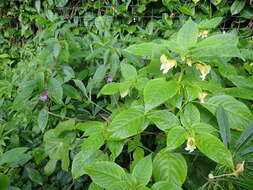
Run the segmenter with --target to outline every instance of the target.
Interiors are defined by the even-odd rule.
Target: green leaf
[[[121,112],[115,116],[111,123],[108,127],[109,138],[112,139],[118,140],[126,138],[137,134],[143,131],[147,126],[144,121],[144,108],[141,106],[135,106],[137,107],[133,107]]]
[[[152,186],[152,190],[182,190],[182,188],[173,182],[164,181],[160,181],[156,183]]]
[[[85,97],[88,97],[86,88],[85,87],[85,86],[81,80],[75,79],[74,81],[76,86],[80,89]]]
[[[206,123],[196,123],[192,125],[191,128],[194,129],[195,132],[204,133],[216,133],[218,130],[212,126]]]
[[[226,166],[232,169],[234,168],[232,157],[231,153],[230,152],[218,138],[210,134],[206,133],[199,133],[195,135],[196,145],[199,150],[209,158],[218,163]]]
[[[28,177],[34,182],[41,185],[43,184],[43,179],[42,177],[38,171],[32,168],[26,168],[27,174],[28,172]]]
[[[16,167],[24,164],[32,158],[30,154],[28,153],[26,153],[28,149],[27,147],[16,147],[18,148],[14,148],[3,153],[0,158],[0,166],[1,166],[5,164],[10,165],[8,166]]]
[[[89,121],[82,123],[78,123],[75,127],[75,128],[84,132],[85,132],[85,135],[89,136],[93,134],[95,134],[99,132],[104,128],[105,124],[106,123],[95,121]]]
[[[107,141],[107,146],[111,152],[112,154],[111,153],[111,158],[113,161],[119,156],[123,149],[124,145],[124,141]]]
[[[227,77],[232,83],[238,87],[245,88],[253,89],[253,80],[251,78],[247,78],[243,76],[236,75],[234,76],[229,76]]]
[[[143,186],[147,185],[152,175],[152,162],[151,155],[145,157],[138,162],[137,163],[134,168],[132,174],[137,180],[137,183],[142,186]]]
[[[63,89],[60,82],[56,79],[54,78],[50,78],[48,84],[48,91],[50,96],[56,103],[61,104],[62,104],[63,90]]]
[[[147,118],[151,120],[159,129],[165,131],[171,129],[172,127],[179,126],[180,124],[180,123],[176,116],[172,113],[167,110],[155,110],[153,111],[152,111],[147,114]]]
[[[197,43],[198,33],[198,25],[190,19],[182,26],[182,27],[179,31],[177,35],[177,44],[181,46],[182,49],[187,49],[193,46]]]
[[[238,150],[239,149],[253,136],[253,122],[251,122],[248,127],[247,127],[245,131],[242,132],[239,138],[236,142],[235,148]]]
[[[108,190],[129,190],[129,188],[130,188],[128,183],[126,182],[128,181],[118,181],[113,183],[107,188],[105,189]]]
[[[121,71],[122,75],[124,78],[124,79],[128,80],[135,79],[137,76],[137,72],[134,66],[133,66],[129,64],[121,63]]]
[[[71,85],[65,84],[63,86],[63,92],[65,96],[66,94],[66,96],[71,98],[74,99],[81,101],[82,99],[79,92],[73,87]]]
[[[98,66],[96,71],[93,77],[93,82],[96,86],[97,85],[103,81],[105,77],[106,73],[106,69],[105,65],[102,65]]]
[[[145,87],[144,90],[144,98],[145,108],[145,112],[147,112],[156,107],[160,105],[166,101],[170,98],[171,98],[176,94],[179,89],[179,85],[178,83],[174,81],[170,81],[168,82],[163,79],[159,78],[160,79],[154,79],[149,81]]]
[[[7,175],[0,173],[0,190],[8,190],[8,189],[10,182],[10,181]]]
[[[223,107],[222,106],[218,106],[217,111],[217,119],[220,131],[220,134],[222,139],[225,146],[226,147],[228,147],[229,143],[230,143],[231,139],[230,129],[228,119]]]
[[[112,83],[109,83],[104,86],[103,87],[100,91],[99,94],[106,95],[111,95],[115,94],[119,92],[120,84],[121,83],[110,82]]]
[[[94,162],[90,167],[86,167],[85,170],[85,172],[91,177],[92,181],[102,187],[106,188],[110,187],[110,185],[116,182],[121,181],[124,179],[125,173],[123,169],[118,165],[113,162],[105,161],[96,161],[98,162]]]
[[[39,112],[38,119],[38,125],[41,131],[44,132],[45,129],[47,125],[48,119],[48,108],[46,106]]]
[[[98,131],[100,132],[95,133],[88,137],[89,138],[84,139],[84,141],[82,145],[82,150],[86,150],[89,149],[93,150],[97,150],[104,144],[104,140],[105,140],[102,132]]]
[[[235,87],[233,88],[228,88],[224,89],[224,92],[228,95],[238,98],[240,98],[248,100],[253,100],[253,90],[248,89],[244,88]]]
[[[155,157],[153,163],[153,176],[156,182],[157,181],[161,181],[174,182],[177,184],[183,184],[186,178],[187,174],[187,166],[186,162],[184,158],[181,154],[175,153],[171,153],[167,151],[161,150]]]
[[[213,17],[215,18],[207,19],[206,19],[200,22],[198,25],[200,29],[213,29],[217,27],[221,22],[223,19],[223,17]]]
[[[229,122],[231,128],[236,129],[245,129],[253,119],[253,115],[252,114],[246,105],[230,96],[226,95],[218,95],[212,97],[206,102],[202,104],[205,107],[212,113],[215,115],[216,113],[216,111],[219,105],[223,106],[223,107],[228,118],[228,122]]]
[[[234,15],[240,13],[245,6],[246,2],[245,0],[235,0],[230,8],[231,14]]]
[[[173,149],[177,148],[178,147],[184,143],[187,138],[187,134],[186,130],[182,127],[180,126],[176,126],[178,127],[174,127],[167,132],[167,147],[172,150]]]
[[[128,53],[138,56],[143,56],[152,57],[155,52],[156,51],[160,49],[165,49],[165,46],[164,45],[160,45],[153,42],[147,42],[145,43],[137,44],[129,46],[126,50]]]
[[[92,182],[89,186],[88,190],[103,190],[105,189],[96,184]]]
[[[192,48],[189,53],[190,55],[195,56],[199,58],[210,57],[241,57],[241,54],[238,48],[237,49],[238,38],[236,35],[232,34],[218,34],[207,38],[201,41],[196,44],[195,48]]]
[[[193,104],[189,103],[189,105],[188,103],[184,109],[184,111],[180,118],[181,119],[181,123],[185,126],[190,126],[194,124],[195,123],[199,123],[200,121],[200,113],[197,107],[196,108]]]
[[[24,101],[31,97],[34,90],[36,86],[36,81],[27,81],[23,84],[22,84],[18,91],[19,91],[15,99],[14,100],[13,104],[16,105],[20,105],[18,104],[24,103]]]

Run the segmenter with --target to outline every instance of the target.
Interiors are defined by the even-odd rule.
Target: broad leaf
[[[38,125],[41,131],[44,132],[44,130],[46,127],[48,120],[48,109],[49,108],[45,107],[39,112],[38,119]]]
[[[200,113],[197,107],[190,103],[191,104],[187,104],[187,105],[184,109],[184,111],[180,118],[181,119],[181,123],[185,126],[191,126],[192,124],[199,123],[200,121]]]
[[[226,166],[232,169],[234,168],[232,157],[232,156],[230,152],[218,138],[210,134],[206,133],[200,133],[195,135],[196,143],[197,148],[208,157],[214,161],[218,163]]]
[[[213,17],[215,18],[207,19],[206,19],[200,22],[198,25],[200,29],[211,29],[215,28],[220,24],[223,19],[223,17]]]
[[[71,85],[65,84],[63,86],[63,91],[64,95],[70,98],[75,99],[81,101],[82,99],[79,92],[73,87]]]
[[[105,95],[112,95],[118,93],[120,89],[119,90],[120,86],[120,83],[110,82],[112,83],[109,83],[104,86],[103,87],[100,91],[99,94],[100,96],[100,94]]]
[[[32,168],[26,168],[27,174],[28,172],[28,177],[34,182],[41,185],[43,184],[43,179],[41,175],[38,170],[36,170]]]
[[[130,65],[131,64],[122,63],[121,66],[121,71],[122,75],[124,78],[124,79],[128,80],[135,79],[137,76],[137,72],[134,66]]]
[[[48,89],[49,95],[56,103],[61,104],[62,102],[63,93],[63,89],[60,82],[56,79],[54,78],[50,78],[48,84]]]
[[[92,182],[89,186],[88,190],[103,190],[105,189],[96,184]]]
[[[160,181],[156,183],[152,186],[152,190],[182,190],[182,188],[173,182],[164,181]]]
[[[147,118],[151,120],[159,129],[165,131],[171,129],[173,127],[180,125],[180,123],[176,116],[172,113],[167,110],[156,110],[152,111],[147,114]]]
[[[111,123],[107,128],[110,140],[111,139],[123,139],[137,134],[143,131],[147,126],[144,121],[144,108],[141,106],[136,106],[138,107],[133,107],[121,112],[117,115],[114,118]]]
[[[163,79],[159,78],[160,79],[154,79],[149,81],[145,87],[144,90],[144,98],[145,108],[145,112],[147,112],[156,107],[160,105],[170,98],[174,96],[177,92],[179,88],[179,87],[178,83],[174,81],[170,81],[168,82]]]
[[[103,161],[96,161],[98,162],[94,162],[90,167],[86,167],[85,170],[86,173],[90,176],[94,183],[95,183],[102,187],[106,188],[110,187],[113,183],[120,181],[124,179],[125,173],[123,169],[118,165],[113,162]]]
[[[132,174],[137,180],[137,183],[143,186],[147,185],[152,175],[152,162],[151,155],[145,157],[138,162],[137,163],[134,168]]]
[[[212,113],[215,115],[216,113],[216,111],[219,105],[223,106],[223,107],[228,118],[228,122],[229,122],[231,128],[236,129],[245,129],[253,119],[253,115],[252,114],[246,105],[230,96],[226,95],[218,95],[210,98],[206,103],[202,104],[205,107]]]
[[[179,31],[177,35],[177,44],[183,49],[187,49],[195,45],[197,41],[198,35],[198,28],[197,24],[190,19],[182,26],[182,27]]]
[[[187,138],[187,134],[186,130],[182,127],[180,126],[176,126],[178,127],[174,127],[167,132],[167,147],[170,149],[174,149],[178,147],[184,143]]]
[[[230,9],[232,15],[239,14],[237,13],[241,12],[244,7],[246,3],[246,1],[244,0],[235,0],[232,5]]]
[[[153,163],[153,176],[156,182],[157,181],[164,181],[173,182],[177,184],[183,184],[186,178],[187,174],[187,166],[186,162],[184,158],[181,154],[175,153],[171,153],[167,151],[161,150],[155,157]]]

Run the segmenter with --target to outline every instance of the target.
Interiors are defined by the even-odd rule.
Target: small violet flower
[[[110,75],[108,75],[107,78],[106,82],[107,81],[109,83],[113,81],[113,77]]]
[[[189,137],[187,140],[187,148],[186,146],[185,150],[190,152],[190,153],[194,151],[196,149],[195,140],[193,137]]]
[[[44,102],[45,101],[48,99],[48,91],[45,91],[45,92],[41,94],[39,99]]]

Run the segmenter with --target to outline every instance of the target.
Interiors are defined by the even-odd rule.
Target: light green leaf
[[[124,78],[124,79],[128,80],[135,79],[137,76],[137,72],[134,66],[130,65],[131,64],[121,63],[121,71],[122,75]]]
[[[109,83],[104,86],[103,87],[100,91],[99,94],[106,95],[110,95],[115,94],[119,92],[120,84],[121,83],[110,82],[112,83]]]
[[[63,89],[60,82],[56,79],[54,78],[50,78],[48,84],[48,88],[49,96],[57,103],[62,104],[63,90]]]
[[[121,112],[115,116],[111,123],[108,127],[107,129],[108,129],[109,138],[112,139],[118,140],[126,138],[137,134],[143,131],[147,126],[144,121],[144,108],[141,106],[135,106],[137,107],[133,107]]]
[[[81,101],[82,99],[79,92],[73,87],[71,85],[65,84],[63,86],[63,92],[65,96],[66,94],[66,96],[71,98],[74,99]]]
[[[107,146],[111,152],[112,154],[111,153],[111,158],[113,161],[119,156],[123,149],[124,145],[124,141],[107,141]]]
[[[41,185],[43,184],[43,179],[38,170],[36,170],[32,168],[26,168],[27,174],[28,172],[28,177],[34,182]]]
[[[195,47],[191,49],[189,54],[190,54],[199,58],[210,57],[214,56],[219,57],[241,57],[241,54],[238,48],[237,49],[238,38],[236,35],[232,34],[218,34],[207,38],[197,43]]]
[[[208,157],[214,161],[218,163],[226,166],[232,169],[234,169],[233,161],[232,160],[232,156],[230,152],[218,138],[210,134],[206,133],[200,133],[195,135],[196,145],[198,149]]]
[[[221,22],[223,19],[223,17],[213,17],[215,18],[207,19],[206,19],[200,22],[198,25],[200,29],[213,29],[217,27]]]
[[[103,129],[105,125],[105,123],[97,121],[89,121],[82,123],[78,123],[75,127],[75,128],[84,132],[85,132],[85,135],[89,136],[93,134],[95,134],[103,130]]]
[[[209,110],[209,111],[215,115],[216,113],[216,111],[219,105],[222,105],[228,118],[229,123],[231,128],[236,129],[245,129],[248,125],[253,119],[253,115],[252,114],[246,105],[230,96],[226,95],[218,95],[212,97],[206,102],[203,104],[201,104]]]
[[[152,190],[182,190],[182,188],[173,182],[164,181],[160,181],[156,183],[152,186]]]
[[[157,181],[164,181],[173,182],[177,184],[183,184],[186,178],[187,174],[187,166],[186,162],[184,158],[181,154],[175,153],[171,153],[167,151],[161,150],[155,157],[153,163],[153,176],[156,182]]]
[[[103,190],[105,189],[96,184],[92,182],[89,186],[88,190]]]
[[[253,100],[253,90],[248,89],[244,88],[235,87],[233,88],[228,88],[224,89],[224,92],[228,95],[238,98],[240,98],[248,100]]]
[[[198,35],[198,25],[190,19],[182,26],[182,27],[179,31],[177,35],[177,44],[181,46],[182,49],[187,49],[195,45],[197,41]]]
[[[15,99],[14,100],[13,105],[18,105],[22,103],[24,103],[24,101],[31,97],[32,94],[36,86],[36,81],[26,81],[26,82],[22,84],[18,91],[18,93]]]
[[[143,186],[147,185],[152,175],[152,162],[151,155],[145,157],[138,162],[137,163],[134,168],[132,174],[137,180],[137,182],[138,184]]]
[[[85,86],[81,80],[75,79],[74,81],[76,86],[80,89],[85,97],[88,97],[86,88],[85,87]]]
[[[159,129],[165,131],[171,129],[172,127],[179,126],[180,124],[180,123],[176,116],[172,113],[167,110],[155,110],[153,111],[152,111],[147,114],[147,118],[151,120]]]
[[[96,86],[97,85],[103,81],[105,77],[106,73],[106,69],[105,65],[102,65],[98,66],[96,71],[93,77],[93,82]]]
[[[38,125],[41,131],[44,132],[45,129],[48,121],[48,109],[49,108],[45,107],[39,112],[38,119]]]
[[[218,132],[218,130],[212,126],[206,123],[196,123],[192,125],[191,128],[194,129],[195,132],[204,133],[214,133]]]
[[[170,149],[174,149],[178,147],[184,143],[187,138],[187,134],[186,130],[182,127],[180,126],[176,126],[178,127],[174,127],[167,132],[167,147]]]
[[[179,89],[179,85],[178,83],[174,81],[170,81],[168,82],[163,79],[159,78],[160,79],[154,79],[149,81],[145,87],[144,90],[144,98],[145,108],[145,112],[147,112],[156,107],[160,105],[175,95]]]
[[[240,13],[245,6],[246,2],[245,0],[235,0],[230,8],[231,14],[234,15]]]
[[[84,141],[82,145],[82,150],[86,150],[89,149],[94,150],[98,150],[104,143],[104,138],[103,133],[99,131],[100,132],[95,133],[88,137],[89,138],[84,139]]]
[[[102,187],[106,188],[110,187],[113,183],[120,181],[124,179],[125,173],[123,169],[118,165],[113,162],[103,161],[96,161],[98,162],[94,162],[90,167],[86,167],[85,170],[86,173],[90,176],[94,183],[95,183]]]
[[[129,188],[130,188],[128,183],[126,182],[128,181],[118,181],[113,183],[107,188],[105,189],[108,190],[129,190]]]
[[[197,107],[196,108],[193,104],[189,103],[184,109],[184,111],[180,118],[181,119],[181,123],[185,126],[190,126],[195,123],[199,123],[200,121],[200,113]]]
[[[243,76],[235,75],[233,76],[229,76],[227,77],[232,83],[238,87],[245,88],[253,89],[253,80],[251,78],[247,78]]]

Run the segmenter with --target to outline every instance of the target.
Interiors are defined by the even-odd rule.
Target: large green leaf
[[[195,123],[199,123],[200,121],[200,113],[197,107],[190,103],[191,104],[187,104],[187,105],[184,109],[184,111],[180,118],[181,119],[181,123],[185,126],[190,126]]]
[[[92,182],[89,186],[88,190],[103,190],[105,189],[96,184]]]
[[[235,0],[230,8],[231,14],[233,15],[237,14],[242,11],[242,10],[244,7],[246,3],[246,1],[244,0]]]
[[[48,121],[48,109],[46,106],[39,112],[38,119],[38,125],[41,131],[44,132],[45,129]]]
[[[90,167],[87,167],[84,169],[86,173],[90,176],[94,183],[95,183],[105,188],[110,187],[110,185],[116,182],[121,181],[124,179],[125,173],[123,169],[120,166],[113,162],[105,161],[96,161],[98,162],[94,162]]]
[[[71,85],[65,84],[61,87],[63,87],[63,91],[64,95],[70,98],[75,99],[81,101],[82,99],[79,92],[73,87]]]
[[[167,151],[161,150],[155,157],[153,163],[153,176],[156,182],[157,181],[164,181],[173,182],[177,184],[183,184],[186,178],[187,174],[187,166],[186,162],[184,158],[181,154],[175,153],[171,153]]]
[[[121,71],[122,75],[124,78],[124,79],[128,80],[135,79],[137,76],[137,72],[134,66],[130,65],[131,64],[122,63],[121,66]]]
[[[134,168],[132,174],[137,180],[137,183],[143,186],[147,185],[152,175],[152,162],[151,155],[145,157],[138,162],[137,163]]]
[[[238,38],[238,37],[233,34],[218,34],[207,38],[197,43],[195,47],[191,49],[190,54],[193,56],[201,58],[213,56],[222,57],[241,57],[241,55],[239,49],[237,48]]]
[[[172,113],[167,110],[156,110],[152,111],[147,114],[147,118],[151,120],[158,128],[164,131],[165,131],[173,127],[180,125],[180,123],[176,116]]]
[[[252,114],[246,105],[230,96],[226,95],[218,95],[210,98],[206,103],[202,104],[205,107],[212,113],[215,115],[216,113],[216,111],[219,105],[222,105],[228,118],[229,123],[231,128],[238,129],[245,129],[248,125],[253,119],[253,115]]]
[[[197,133],[195,136],[196,141],[196,145],[198,149],[208,157],[214,161],[218,163],[226,166],[232,169],[234,168],[233,163],[232,156],[230,152],[218,138],[210,134],[206,133]]]
[[[184,143],[187,137],[187,133],[185,129],[183,127],[179,126],[175,127],[174,127],[167,132],[167,147],[170,149],[174,149],[178,147]]]
[[[240,98],[248,100],[253,100],[253,90],[248,89],[244,88],[235,87],[233,88],[228,88],[224,89],[224,92],[228,95],[238,98]]]
[[[213,17],[215,18],[207,19],[206,19],[200,22],[198,26],[199,26],[200,29],[211,29],[215,28],[220,24],[223,19],[223,17]]]
[[[160,181],[156,183],[152,186],[152,190],[182,190],[182,188],[173,182],[164,181]]]
[[[133,107],[121,112],[114,117],[111,123],[107,128],[110,140],[111,139],[123,139],[137,134],[143,131],[147,126],[144,121],[144,108],[141,106],[135,106],[137,107]]]
[[[32,168],[26,168],[27,173],[29,178],[34,182],[41,185],[43,184],[43,179],[41,175],[38,170],[36,170]]]
[[[198,35],[198,25],[190,19],[182,26],[182,27],[179,31],[177,35],[177,43],[181,48],[182,49],[187,49],[195,45],[197,41]]]
[[[60,82],[56,79],[54,78],[50,78],[48,84],[48,88],[49,96],[57,103],[61,104],[62,102],[63,93],[63,89]]]
[[[168,81],[170,82],[165,81],[165,79],[160,78],[158,79],[154,79],[149,81],[145,87],[144,90],[144,98],[145,108],[145,112],[147,112],[156,107],[160,105],[170,98],[174,96],[177,92],[179,88],[179,84],[177,82],[173,81]]]
[[[104,86],[103,87],[100,91],[99,94],[100,96],[100,94],[105,95],[112,95],[118,93],[120,89],[120,83],[110,82],[112,83],[109,83]]]

